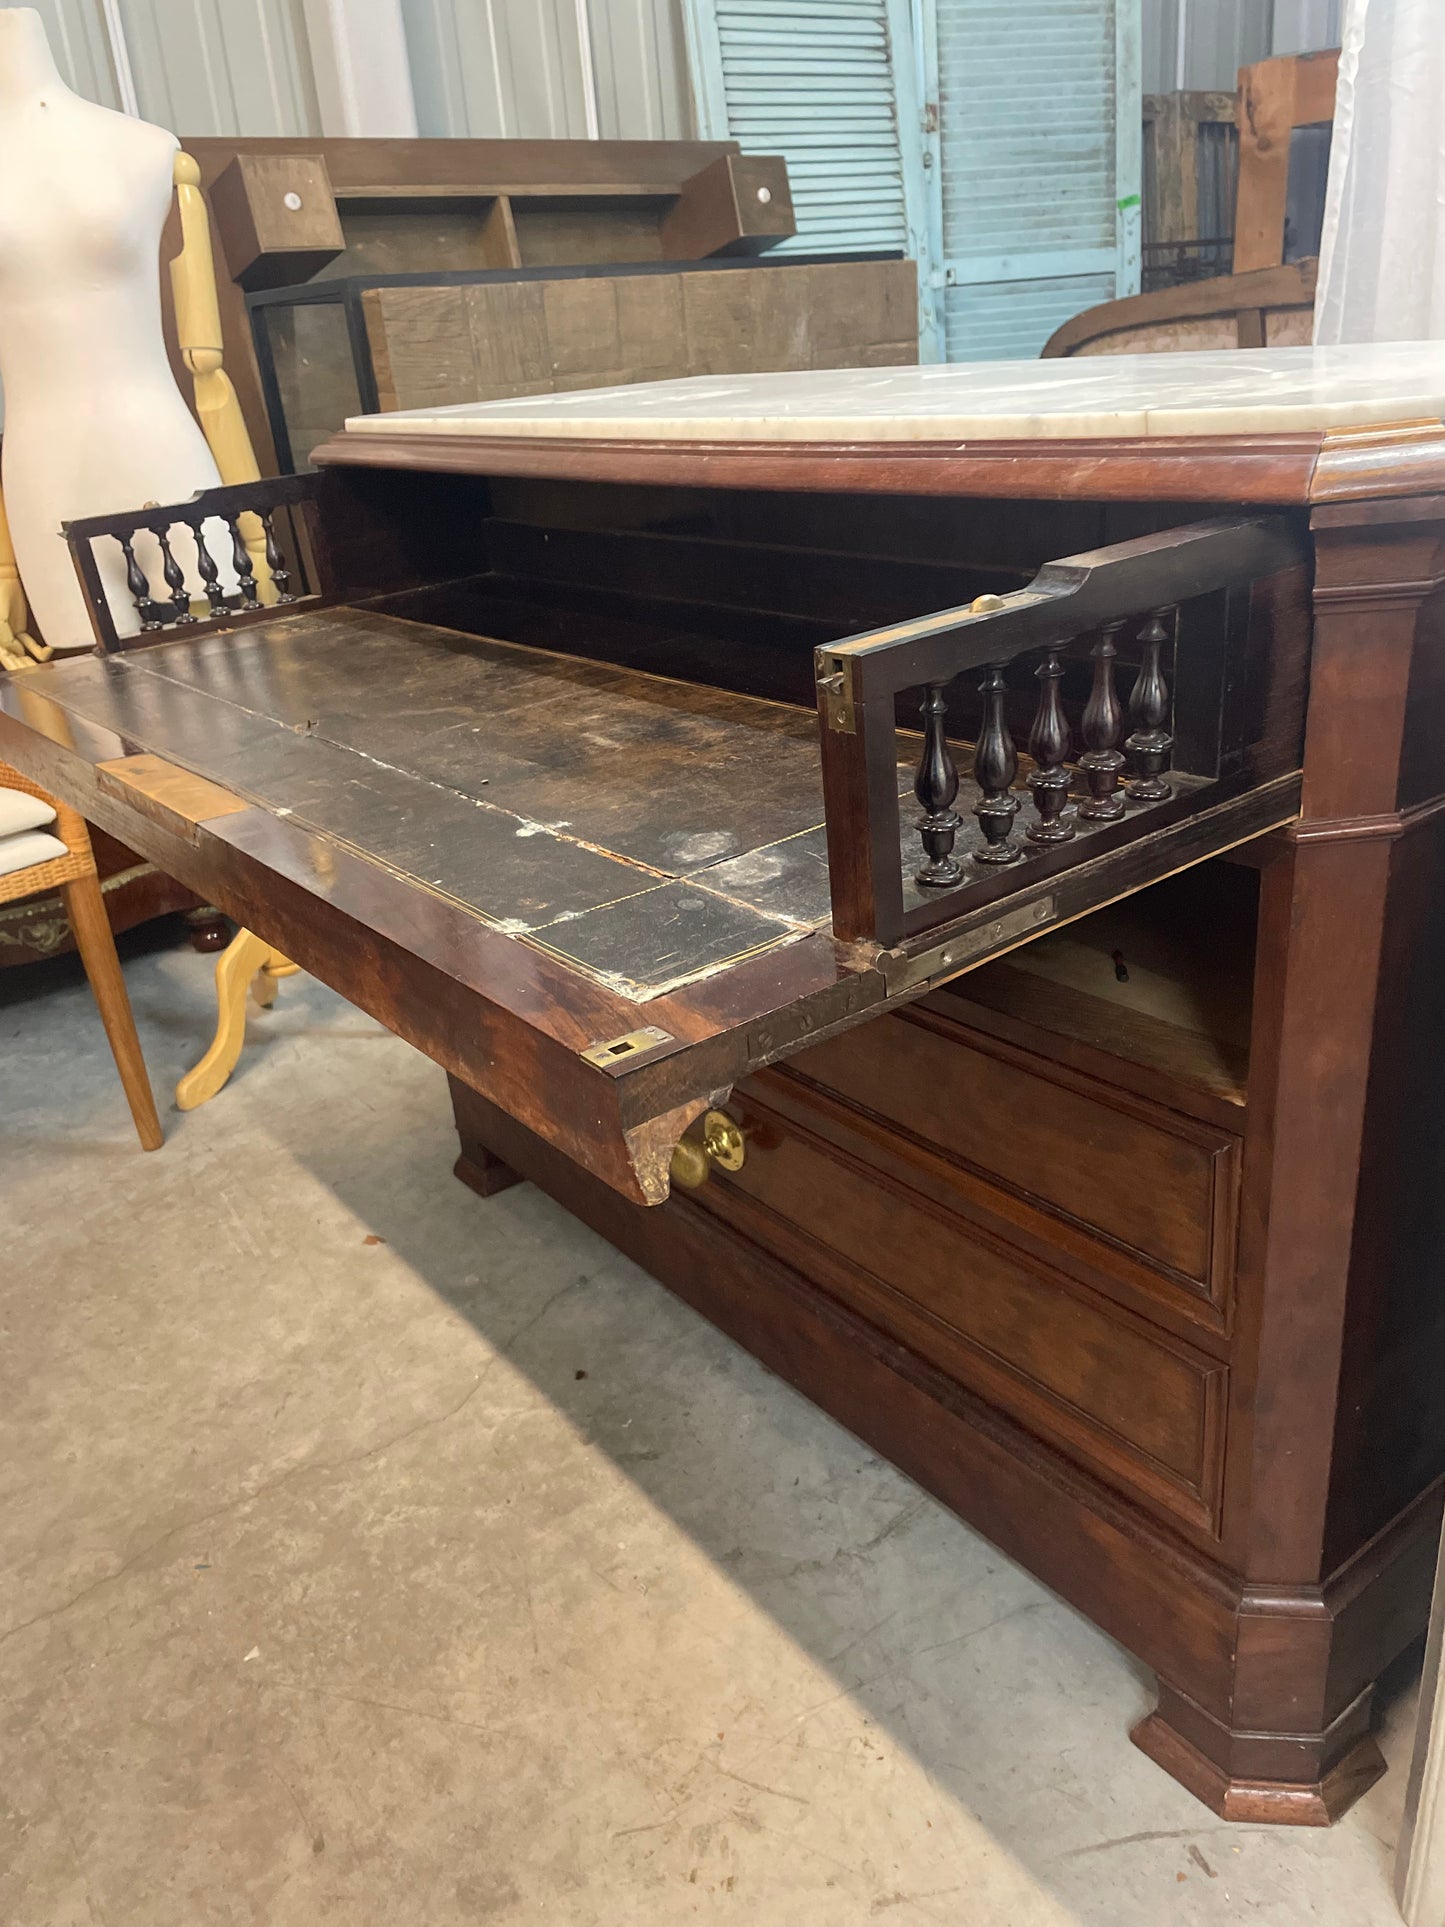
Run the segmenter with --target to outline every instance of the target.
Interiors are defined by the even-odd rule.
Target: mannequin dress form
[[[162,129],[90,103],[67,89],[56,70],[39,16],[33,9],[0,8],[0,380],[4,387],[3,486],[16,560],[36,621],[47,643],[62,649],[93,646],[91,625],[61,530],[62,521],[157,502],[178,502],[221,481],[215,462],[174,381],[163,343],[159,283],[159,242],[171,200],[176,137]],[[118,551],[105,561],[107,594],[122,634],[139,627]],[[137,543],[138,558],[154,578],[160,569]]]

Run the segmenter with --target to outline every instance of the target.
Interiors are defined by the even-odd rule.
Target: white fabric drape
[[[1347,0],[1316,301],[1314,337],[1318,343],[1445,339],[1445,0]]]

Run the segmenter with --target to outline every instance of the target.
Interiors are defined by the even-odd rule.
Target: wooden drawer
[[[933,1363],[1115,1483],[1210,1533],[1216,1529],[1227,1372],[1223,1362],[1152,1326],[898,1181],[769,1105],[750,1087],[733,1107],[745,1121],[750,1152],[740,1173],[719,1173],[696,1195],[703,1206],[785,1260]]]
[[[1239,1140],[1227,1132],[1037,1057],[932,1010],[918,1008],[866,1025],[792,1058],[786,1072],[835,1095],[1052,1214],[1085,1228],[1155,1270],[1161,1290],[1205,1299],[1223,1313],[1233,1276]]]

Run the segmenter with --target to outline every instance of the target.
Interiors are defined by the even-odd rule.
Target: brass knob
[[[746,1157],[746,1146],[742,1129],[730,1115],[719,1110],[710,1110],[705,1114],[703,1126],[703,1146],[711,1162],[726,1171],[735,1172],[743,1168]]]
[[[996,594],[984,593],[974,598],[970,604],[970,613],[979,614],[993,613],[1003,609],[1005,605],[1004,599]]]
[[[742,1128],[725,1112],[716,1109],[707,1111],[702,1120],[700,1134],[683,1137],[671,1155],[670,1176],[672,1183],[686,1189],[698,1189],[706,1182],[714,1165],[728,1172],[735,1172],[743,1168],[746,1157],[746,1143]]]

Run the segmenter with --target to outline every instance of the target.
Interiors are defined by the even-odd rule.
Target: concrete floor
[[[0,974],[0,1920],[4,1927],[453,1927],[453,1922],[659,1927],[696,1919],[748,1927],[850,1927],[878,1921],[984,1927],[1246,1922],[1367,1927],[1397,1922],[1388,1881],[1412,1717],[1407,1693],[1390,1708],[1386,1741],[1396,1769],[1331,1833],[1226,1827],[1135,1752],[1125,1734],[1151,1697],[1141,1670],[1073,1612],[529,1186],[484,1204],[449,1176],[455,1149],[442,1073],[307,978],[287,981],[221,1098],[187,1118],[167,1109],[167,1147],[140,1154],[78,973]],[[207,1033],[209,963],[180,948],[130,956],[127,974],[158,1094],[166,1094]]]

